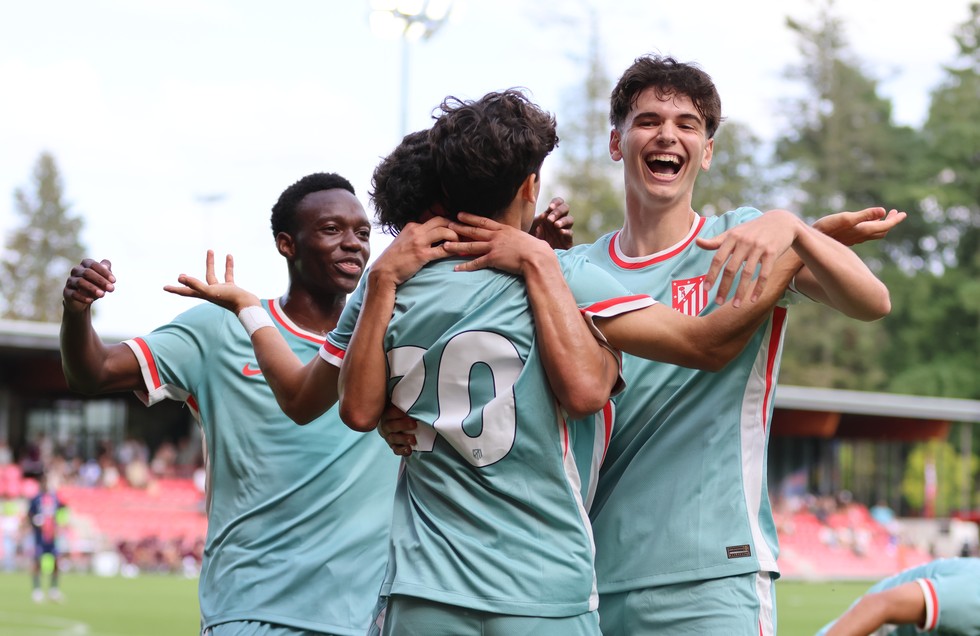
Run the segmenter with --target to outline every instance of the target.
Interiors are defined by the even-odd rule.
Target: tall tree
[[[814,25],[787,18],[787,25],[798,37],[801,64],[788,68],[787,77],[804,83],[804,94],[791,103],[787,113],[790,124],[789,133],[777,142],[776,158],[789,168],[789,179],[802,194],[802,213],[809,220],[832,211],[881,205],[912,211],[915,200],[907,187],[909,165],[918,147],[915,130],[892,124],[892,102],[878,95],[878,82],[863,71],[847,45],[842,21],[835,15],[833,0],[826,0],[819,6]],[[862,246],[862,255],[877,256],[881,244]]]
[[[977,372],[977,361],[980,357],[980,129],[976,126],[980,118],[980,3],[971,3],[967,20],[953,34],[959,50],[955,62],[946,68],[946,76],[932,95],[929,114],[923,128],[924,146],[920,155],[918,187],[921,199],[918,214],[912,215],[913,226],[904,235],[909,258],[899,271],[887,273],[893,298],[893,311],[887,322],[892,346],[885,351],[884,362],[892,371],[887,389],[902,392],[980,399],[980,376]]]
[[[819,8],[813,25],[787,18],[787,26],[798,38],[801,63],[787,70],[787,75],[803,84],[802,96],[788,104],[789,131],[776,143],[776,156],[805,218],[811,220],[830,212],[879,205],[910,209],[911,196],[902,188],[906,180],[902,159],[916,147],[908,140],[916,135],[911,129],[894,126],[891,121],[891,103],[877,94],[877,81],[863,72],[847,46],[842,22],[835,16],[833,0],[826,0]],[[821,305],[804,304],[791,310],[790,325],[793,335],[786,343],[782,374],[783,382],[806,385],[871,390],[883,389],[889,375],[880,362],[880,350],[887,345],[882,324],[858,324]],[[878,243],[859,247],[859,253],[878,269],[888,260]]]
[[[591,242],[600,236],[621,226],[625,211],[620,172],[609,156],[609,95],[612,84],[603,62],[598,26],[598,15],[593,7],[589,7],[589,43],[584,83],[573,88],[565,102],[569,107],[559,123],[560,145],[560,165],[556,175],[561,194],[569,205],[576,219],[575,230],[576,243]]]
[[[63,185],[54,157],[48,153],[42,153],[35,166],[31,190],[18,188],[14,194],[17,213],[22,225],[9,236],[2,259],[3,275],[0,279],[0,290],[2,294],[2,318],[55,322],[60,319],[61,291],[69,269],[82,258],[85,249],[79,239],[84,219],[71,214],[69,205],[63,198]]]
[[[914,180],[920,213],[912,217],[903,236],[909,243],[904,248],[916,258],[907,271],[926,269],[940,275],[945,268],[963,266],[978,271],[977,255],[980,250],[980,128],[976,125],[980,118],[980,3],[974,2],[969,7],[969,17],[957,27],[954,37],[958,50],[955,62],[945,68],[945,77],[932,95],[928,117],[923,127],[923,151],[919,153],[918,174]]]

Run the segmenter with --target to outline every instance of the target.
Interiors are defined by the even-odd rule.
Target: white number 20
[[[468,331],[453,336],[445,346],[437,370],[438,419],[430,425],[419,421],[414,451],[431,452],[434,446],[436,433],[440,434],[473,466],[488,466],[508,455],[516,436],[516,411],[513,387],[524,365],[512,342],[500,334],[482,331]],[[412,346],[394,348],[388,352],[389,377],[399,378],[392,391],[391,402],[407,413],[421,395],[426,373],[422,360],[425,349]],[[469,435],[462,426],[472,413],[471,386],[475,380],[471,370],[478,364],[486,365],[492,378],[494,397],[483,406],[479,418],[482,425],[478,435]]]

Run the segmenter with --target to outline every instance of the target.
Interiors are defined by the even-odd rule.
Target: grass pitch
[[[199,633],[199,623],[196,580],[167,575],[147,575],[134,578],[111,577],[107,578],[75,573],[62,574],[59,586],[66,599],[61,605],[47,601],[36,605],[31,599],[31,579],[27,572],[0,574],[0,635],[12,636],[190,636]]]
[[[165,575],[146,575],[131,579],[119,577],[104,578],[85,574],[68,573],[61,576],[61,588],[67,600],[61,604],[32,602],[30,576],[26,573],[2,573],[0,577],[0,634],[8,636],[190,636],[199,633],[197,580]],[[870,582],[831,582],[811,583],[780,580],[777,584],[778,636],[813,636],[820,627],[843,611],[870,586]]]

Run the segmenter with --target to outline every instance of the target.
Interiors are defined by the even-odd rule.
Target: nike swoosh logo
[[[249,363],[246,363],[242,369],[242,373],[246,376],[254,376],[261,375],[262,373],[261,369],[250,368]]]

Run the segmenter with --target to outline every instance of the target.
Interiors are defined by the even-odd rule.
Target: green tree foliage
[[[735,121],[728,121],[721,126],[715,136],[711,166],[708,171],[702,171],[698,178],[692,203],[694,209],[706,216],[721,214],[741,206],[761,207],[767,209],[776,206],[766,203],[771,198],[771,188],[765,177],[767,173],[761,159],[763,155],[762,143],[749,127]]]
[[[934,470],[935,478],[934,516],[943,517],[958,509],[964,488],[971,488],[980,463],[976,456],[969,456],[967,471],[963,470],[962,458],[951,444],[942,440],[932,440],[925,443],[917,444],[912,450],[907,461],[905,475],[902,482],[902,491],[907,503],[915,510],[924,511],[926,504],[926,475]],[[972,505],[979,503],[974,492]]]
[[[67,273],[82,257],[85,251],[79,237],[83,224],[82,218],[70,214],[70,205],[63,200],[63,185],[53,156],[44,152],[38,159],[34,172],[32,188],[28,191],[18,188],[14,194],[17,212],[22,224],[8,238],[2,260],[3,275],[0,279],[2,294],[2,317],[12,319],[57,322],[61,314],[61,293]]]
[[[559,124],[561,162],[556,175],[558,193],[565,198],[576,220],[574,229],[576,243],[589,243],[606,233],[621,227],[625,211],[620,169],[609,158],[609,95],[612,83],[604,66],[597,28],[597,17],[592,9],[587,66],[584,84],[574,87],[565,102],[569,105]]]
[[[888,381],[888,373],[881,363],[880,352],[889,346],[887,333],[880,322],[868,323],[854,320],[822,304],[805,301],[789,308],[788,335],[785,342],[780,374],[780,382],[792,385],[872,391],[883,390]]]
[[[980,120],[980,3],[974,2],[969,6],[969,16],[953,35],[959,51],[955,62],[945,69],[946,75],[939,87],[932,93],[929,114],[923,128],[923,152],[918,153],[917,172],[915,184],[919,209],[890,242],[903,241],[903,251],[911,256],[910,260],[902,263],[907,273],[926,269],[938,275],[947,267],[965,267],[975,272],[979,271],[976,255],[980,249],[980,128],[977,124]]]
[[[920,146],[912,129],[893,125],[891,102],[878,95],[878,82],[864,73],[854,58],[845,40],[843,24],[834,14],[834,0],[827,0],[820,8],[815,24],[809,25],[787,18],[787,26],[798,36],[801,65],[787,69],[787,76],[805,85],[804,95],[790,104],[788,114],[791,127],[788,135],[777,142],[776,158],[789,168],[789,180],[802,194],[802,214],[810,220],[830,212],[881,205],[910,211],[915,200],[907,185],[910,162]],[[882,245],[877,243],[862,247],[862,254],[875,255]]]
[[[897,392],[980,399],[980,232],[980,90],[980,3],[972,3],[969,16],[954,35],[960,51],[954,64],[946,67],[946,77],[932,95],[929,116],[923,127],[924,147],[918,168],[923,177],[919,185],[921,197],[918,213],[911,216],[909,228],[887,242],[904,241],[899,247],[905,256],[896,270],[887,272],[885,278],[892,293],[893,310],[886,322],[890,345],[883,353],[883,364],[892,371],[886,389]]]
[[[833,1],[826,1],[812,26],[788,18],[787,25],[798,36],[802,65],[788,69],[787,74],[804,85],[802,97],[789,103],[787,115],[791,125],[787,135],[777,140],[776,155],[799,202],[803,216],[810,220],[831,212],[886,204],[905,209],[893,202],[904,180],[900,159],[916,146],[908,142],[915,132],[891,125],[891,103],[877,94],[877,81],[865,75],[851,57],[840,20],[833,15]],[[783,383],[863,390],[881,390],[889,377],[881,363],[879,351],[889,345],[881,323],[858,323],[826,307],[805,303],[792,307],[781,375]],[[878,268],[885,260],[880,243],[859,247],[863,257]]]

